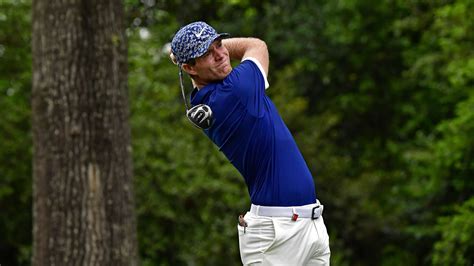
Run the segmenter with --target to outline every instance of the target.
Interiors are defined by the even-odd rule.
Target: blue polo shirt
[[[290,132],[280,116],[275,106],[265,92],[266,79],[256,59],[246,59],[233,69],[231,73],[222,81],[209,84],[199,90],[193,90],[191,97],[192,106],[203,103],[209,105],[213,112],[215,120],[213,126],[203,132],[216,144],[219,149],[238,170],[245,180],[252,203],[257,205],[272,206],[297,206],[315,203],[316,199],[315,188],[312,175]]]

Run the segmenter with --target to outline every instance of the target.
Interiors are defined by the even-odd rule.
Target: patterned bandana
[[[171,45],[171,50],[175,57],[178,64],[186,63],[191,59],[199,57],[206,53],[213,41],[215,41],[217,38],[230,36],[228,33],[222,33],[218,34],[215,29],[206,23],[201,21],[197,21],[189,24],[183,27],[177,32],[173,38]]]

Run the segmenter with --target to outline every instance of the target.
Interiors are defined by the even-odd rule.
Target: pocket
[[[238,224],[239,240],[239,245],[242,262],[245,264],[261,261],[263,255],[273,244],[275,242],[276,236],[274,224],[272,219],[268,217],[255,216],[255,214],[247,213],[244,218],[248,226],[246,227],[244,233],[244,227]]]
[[[318,241],[320,244],[321,248],[325,248],[325,247],[329,246],[329,236],[324,221],[323,216],[321,216],[317,219],[312,221],[315,224],[318,236]]]
[[[243,236],[246,232],[246,228],[245,228],[238,223],[237,222],[237,227],[239,238],[242,234]]]

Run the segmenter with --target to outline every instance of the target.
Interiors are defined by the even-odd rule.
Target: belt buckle
[[[316,217],[315,215],[317,214],[315,213],[318,208],[318,211],[321,205],[319,205],[317,206],[312,208],[311,219],[313,220],[318,219],[320,215]]]

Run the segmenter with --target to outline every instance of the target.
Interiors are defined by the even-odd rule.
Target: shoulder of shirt
[[[268,89],[269,85],[267,78],[267,75],[259,61],[256,58],[252,57],[244,57],[241,62],[247,61],[247,60],[252,62],[257,66],[261,73],[264,79],[265,83],[265,89]]]

